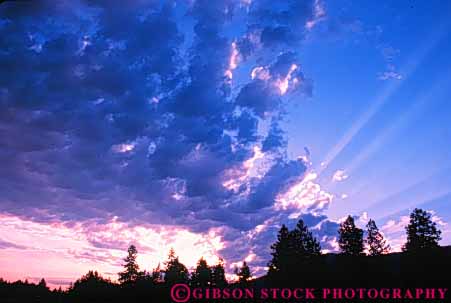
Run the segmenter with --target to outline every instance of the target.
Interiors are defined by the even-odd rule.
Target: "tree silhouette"
[[[280,271],[285,272],[289,267],[291,262],[290,261],[291,258],[290,253],[290,233],[288,229],[284,224],[282,226],[278,233],[277,237],[277,241],[271,245],[271,250],[272,260],[268,263],[269,269],[269,273],[272,274]]]
[[[300,261],[312,257],[321,255],[321,248],[319,243],[309,230],[302,219],[300,219],[297,224],[294,230],[291,231],[289,235],[290,243],[290,249],[294,249],[293,254],[296,259],[295,262]]]
[[[441,240],[441,231],[437,229],[436,223],[432,221],[431,214],[419,208],[415,208],[410,215],[410,222],[406,228],[407,236],[407,241],[403,247],[403,251],[416,251],[420,249],[429,248],[435,248],[439,246],[438,242]]]
[[[275,251],[280,250],[276,257],[284,256],[280,261],[289,265],[288,261],[293,256],[299,260],[309,260],[302,266],[297,266],[303,272],[295,271],[255,280],[257,288],[263,282],[269,287],[279,287],[291,280],[301,281],[305,277],[314,285],[348,283],[357,287],[361,285],[363,276],[367,285],[409,285],[428,286],[431,281],[445,285],[447,274],[451,267],[451,246],[435,250],[427,250],[419,254],[400,253],[380,257],[388,248],[373,219],[368,221],[367,227],[368,231],[367,242],[369,246],[369,254],[375,258],[356,258],[361,247],[362,230],[356,228],[352,217],[348,217],[340,226],[340,244],[343,252],[352,256],[326,256],[322,258],[313,258],[320,253],[319,245],[301,219],[294,230],[290,231],[284,226],[280,229],[278,240],[273,246]],[[138,271],[138,266],[127,266],[128,263],[136,265],[137,248],[130,247],[128,256],[124,265],[125,269],[133,268],[137,276],[133,283],[119,284],[104,278],[96,271],[90,271],[79,279],[66,290],[59,289],[49,290],[44,279],[36,283],[25,281],[8,282],[0,278],[0,302],[45,302],[49,303],[118,302],[166,302],[171,286],[175,283],[188,283],[188,271],[180,261],[172,248],[169,254],[168,261],[164,263],[166,267],[162,272],[159,263],[152,273]],[[414,242],[412,237],[407,238],[414,243],[424,242],[423,248],[437,246],[440,233],[432,220],[431,214],[417,208],[411,215],[411,221],[406,230],[411,231],[414,236],[420,239]],[[223,259],[216,265],[209,267],[206,261],[201,257],[193,273],[191,282],[193,287],[223,287],[227,285]],[[239,282],[231,284],[231,288],[243,286],[251,279],[251,272],[248,263],[244,262],[240,268],[234,268]],[[295,267],[300,264],[293,263],[290,267]],[[299,255],[291,254],[296,251]]]
[[[354,219],[349,215],[344,222],[340,224],[339,233],[339,246],[343,254],[355,256],[358,256],[363,254],[364,247],[363,242],[363,230],[355,226]]]
[[[383,236],[380,232],[374,220],[370,219],[366,226],[367,230],[367,237],[366,241],[368,245],[368,254],[371,256],[376,256],[384,254],[386,254],[390,251],[390,247],[386,242],[386,241]]]
[[[158,283],[162,281],[162,272],[160,267],[160,263],[158,263],[157,267],[153,270],[151,275],[151,279],[154,284]]]
[[[224,263],[223,259],[219,259],[219,263],[216,265],[212,267],[212,275],[211,282],[212,286],[223,286],[227,285],[227,281],[225,275]]]
[[[178,257],[175,254],[174,249],[173,251],[172,247],[169,253],[168,260],[169,261],[165,262],[166,268],[164,272],[164,279],[165,283],[172,285],[172,284],[179,283],[184,283],[188,281],[188,271],[185,265],[184,265],[180,262]]]
[[[44,290],[48,290],[47,284],[44,278],[42,278],[38,284],[38,287]]]
[[[248,281],[251,277],[252,276],[251,273],[250,269],[246,262],[245,260],[240,268],[236,267],[235,269],[235,273],[238,277],[238,279],[240,283],[244,283]]]
[[[81,302],[97,302],[102,300],[109,301],[114,298],[115,292],[115,285],[108,279],[103,278],[97,271],[90,271],[85,275],[80,278],[81,279],[76,280],[74,284],[70,287],[69,292],[70,296],[74,298]]]
[[[138,282],[142,284],[149,283],[153,283],[152,275],[153,274],[145,270],[143,271],[138,272],[138,275],[135,282]]]
[[[290,232],[284,224],[278,232],[277,240],[271,247],[272,260],[268,263],[269,269],[269,275],[279,272],[287,272],[296,269],[296,265],[310,258],[321,254],[321,248],[319,243],[309,230],[302,219],[300,219],[294,229]]]
[[[202,257],[198,262],[195,270],[192,274],[191,282],[194,287],[206,287],[211,285],[212,272],[205,259]]]
[[[139,271],[139,267],[136,261],[137,255],[138,253],[136,248],[134,245],[130,245],[128,249],[128,254],[126,258],[124,258],[124,262],[125,262],[123,266],[125,269],[123,272],[119,273],[119,279],[118,279],[121,284],[126,284],[135,282],[138,278],[140,274]]]

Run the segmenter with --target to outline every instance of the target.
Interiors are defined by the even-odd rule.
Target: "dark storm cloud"
[[[304,39],[306,22],[314,18],[314,1],[290,1],[274,5],[269,1],[254,1],[246,14],[244,33],[234,29],[232,38],[225,30],[226,26],[234,28],[234,14],[243,8],[238,1],[195,1],[191,4],[183,2],[137,1],[85,1],[38,1],[30,3],[7,3],[0,6],[0,159],[2,166],[0,173],[0,210],[40,221],[59,219],[68,222],[95,218],[103,222],[116,215],[120,220],[161,224],[178,224],[200,232],[214,226],[229,225],[229,232],[237,236],[276,215],[270,209],[277,195],[305,173],[307,167],[300,161],[286,159],[284,151],[286,140],[277,118],[288,96],[310,88],[300,68],[291,71],[293,64],[300,65],[300,58],[292,48]],[[245,184],[236,192],[223,186],[226,173],[231,170],[242,170],[243,161],[253,156],[254,145],[262,145],[263,152],[272,153],[276,159],[262,178]],[[225,72],[231,69],[232,41],[237,43],[240,60],[256,60],[268,72],[270,78],[258,77],[243,83],[234,83]],[[268,134],[263,136],[258,131],[259,123],[268,117],[273,118]],[[291,78],[286,91],[278,91],[277,81],[285,79],[289,73]]]

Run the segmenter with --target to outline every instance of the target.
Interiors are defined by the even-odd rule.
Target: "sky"
[[[138,246],[140,267],[149,271],[166,260],[170,247],[190,269],[203,256],[211,265],[223,257],[230,279],[235,266],[247,260],[255,277],[265,273],[271,246],[282,223],[292,227],[301,217],[320,241],[324,252],[337,252],[337,226],[348,215],[353,215],[361,228],[373,217],[394,251],[399,251],[405,240],[404,229],[415,206],[429,211],[442,232],[442,245],[451,245],[451,149],[451,60],[451,4],[440,1],[276,1],[263,0],[109,1],[58,1],[8,2],[0,4],[0,277],[35,281],[44,277],[51,286],[66,286],[92,268],[115,280],[130,243]]]

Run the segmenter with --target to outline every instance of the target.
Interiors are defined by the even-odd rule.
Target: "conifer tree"
[[[165,262],[166,268],[164,272],[164,279],[165,283],[172,285],[172,284],[179,283],[186,283],[188,280],[188,271],[185,265],[180,262],[178,257],[175,254],[174,250],[171,248],[168,258],[168,261]]]
[[[44,278],[42,278],[38,284],[38,287],[42,289],[47,290],[48,288],[46,282]]]
[[[70,288],[69,292],[73,297],[77,298],[77,302],[97,302],[103,299],[110,302],[110,296],[116,286],[110,280],[103,277],[96,271],[89,271],[88,273],[75,281],[75,282]]]
[[[356,256],[362,255],[364,250],[363,239],[363,230],[355,226],[354,219],[349,215],[344,222],[340,224],[339,233],[339,246],[343,254],[349,255]]]
[[[289,249],[293,250],[292,256],[293,254],[296,262],[300,261],[303,259],[309,258],[315,256],[319,256],[321,253],[321,248],[319,242],[314,238],[312,234],[304,223],[302,219],[300,219],[297,224],[294,230],[290,231],[290,245]]]
[[[236,267],[235,269],[235,273],[238,277],[240,283],[243,283],[248,282],[252,275],[249,266],[248,266],[246,261],[243,261],[241,268]]]
[[[128,249],[128,254],[126,258],[124,258],[124,262],[125,262],[123,266],[125,270],[123,272],[119,273],[119,279],[118,279],[121,284],[126,284],[136,282],[136,281],[139,277],[140,273],[139,271],[139,267],[136,260],[138,252],[135,246],[134,245],[130,245]]]
[[[386,242],[386,241],[383,236],[380,232],[374,220],[370,219],[366,227],[367,227],[367,237],[366,242],[368,245],[368,254],[371,256],[376,256],[384,254],[386,254],[390,251],[390,247]]]
[[[192,275],[191,282],[194,287],[207,287],[211,285],[211,281],[212,273],[211,269],[208,265],[205,259],[202,257],[198,262],[195,270]]]
[[[155,284],[160,282],[162,278],[161,267],[159,262],[157,266],[152,272],[151,277],[152,282]]]
[[[291,260],[290,251],[291,247],[290,246],[290,234],[288,228],[283,224],[278,233],[277,237],[277,241],[271,245],[271,250],[272,260],[268,263],[269,269],[270,274],[282,271],[283,273],[287,270],[290,265],[290,258]]]
[[[441,231],[437,229],[436,223],[432,221],[431,214],[419,208],[415,208],[410,215],[410,222],[406,228],[407,236],[407,241],[403,247],[403,251],[415,251],[426,248],[434,248],[439,247],[439,243],[438,243],[441,239]]]
[[[227,281],[225,275],[224,263],[223,259],[220,259],[218,263],[212,268],[212,286],[223,286],[227,285]]]

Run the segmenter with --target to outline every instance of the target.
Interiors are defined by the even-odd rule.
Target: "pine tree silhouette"
[[[212,267],[212,286],[223,286],[227,285],[227,281],[225,275],[224,262],[222,258],[220,258],[218,264]]]
[[[302,263],[308,259],[317,256],[321,255],[321,248],[319,243],[309,230],[302,219],[300,219],[295,227],[291,232],[284,224],[280,229],[277,237],[277,241],[271,246],[273,259],[269,263],[269,275],[279,272],[286,273],[294,270]]]
[[[238,277],[238,279],[240,283],[243,283],[248,282],[252,275],[249,266],[248,266],[246,261],[243,261],[241,268],[236,267],[235,269],[235,273]]]
[[[81,279],[76,280],[74,284],[70,287],[69,292],[71,296],[77,299],[82,302],[88,302],[109,301],[114,297],[116,284],[114,284],[108,279],[103,278],[97,271],[90,271],[85,275],[80,278]]]
[[[174,250],[171,247],[171,249],[168,256],[168,261],[165,262],[166,268],[164,272],[164,282],[170,285],[177,283],[186,283],[188,280],[188,271],[185,265],[180,262],[179,259],[175,254]]]
[[[191,282],[192,286],[197,287],[207,287],[211,285],[212,272],[205,259],[202,257],[198,262],[194,272],[192,274]]]
[[[362,255],[364,250],[363,239],[363,230],[355,226],[354,219],[349,215],[344,222],[340,224],[339,233],[339,246],[343,254],[349,255],[356,256]]]
[[[367,237],[366,242],[368,245],[368,254],[371,256],[376,256],[389,253],[390,251],[390,247],[386,242],[386,241],[383,236],[380,232],[374,220],[370,219],[366,227],[367,227]]]
[[[135,246],[134,245],[130,245],[128,249],[128,254],[126,258],[124,258],[124,262],[125,262],[123,266],[125,269],[123,272],[119,273],[119,279],[118,279],[121,284],[126,284],[135,282],[138,278],[140,274],[139,271],[139,267],[136,261],[137,256],[138,252]]]
[[[269,275],[277,272],[286,272],[290,265],[290,258],[291,260],[290,251],[291,247],[290,246],[290,234],[288,228],[283,224],[278,233],[277,237],[277,241],[271,245],[271,250],[272,260],[268,263],[269,269]]]
[[[318,256],[321,254],[321,248],[319,243],[309,230],[302,219],[300,219],[297,224],[294,230],[291,231],[289,235],[290,242],[289,249],[293,250],[294,261],[297,262],[304,260],[311,257]]]
[[[151,279],[154,284],[156,284],[162,281],[162,273],[160,263],[158,263],[157,267],[153,270],[151,275]]]
[[[440,247],[438,243],[441,239],[441,231],[437,229],[436,223],[432,221],[431,214],[419,208],[415,208],[410,215],[410,222],[406,228],[407,236],[407,241],[403,247],[403,251],[415,251],[426,248],[433,248]]]
[[[44,278],[42,278],[38,284],[38,287],[44,290],[48,290],[47,284]]]

